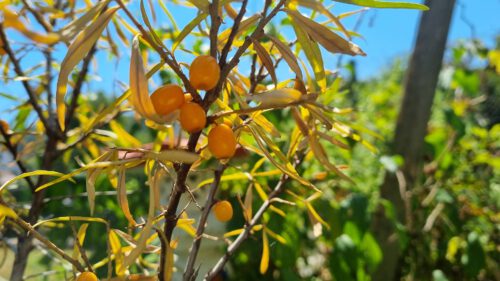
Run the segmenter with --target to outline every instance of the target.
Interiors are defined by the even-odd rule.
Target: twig
[[[258,224],[265,211],[269,208],[272,203],[272,199],[278,196],[282,192],[284,185],[289,178],[289,175],[283,175],[278,183],[269,196],[267,200],[263,202],[263,203],[252,219],[245,227],[242,233],[230,244],[225,253],[218,261],[214,267],[205,275],[205,280],[211,280],[222,270],[226,263],[229,259],[249,236],[253,227]]]
[[[209,193],[199,221],[196,233],[196,237],[193,239],[193,243],[190,250],[190,254],[188,258],[183,277],[183,281],[192,281],[196,279],[194,267],[196,260],[201,244],[201,238],[204,233],[206,225],[207,220],[215,198],[215,195],[219,186],[221,178],[227,166],[220,163],[218,167],[214,173],[214,180],[211,185]]]
[[[75,243],[77,246],[82,258],[85,263],[85,264],[89,270],[89,271],[94,272],[94,271],[92,268],[92,266],[83,248],[83,246],[78,237],[78,234],[75,227],[73,222],[71,220],[70,224],[73,234],[75,237]]]
[[[279,104],[263,105],[255,107],[245,108],[237,110],[227,111],[216,113],[208,117],[209,121],[213,121],[223,117],[235,114],[239,115],[244,114],[246,114],[262,110],[282,109],[288,107],[300,105],[308,102],[307,96],[306,95],[306,99],[302,99],[292,102],[284,104]]]
[[[217,52],[218,34],[219,28],[221,24],[221,19],[219,15],[219,0],[212,0],[212,1],[209,6],[209,11],[211,19],[210,34],[209,32],[210,42],[210,55],[215,58],[217,58]]]
[[[158,45],[155,41],[144,28],[135,18],[127,8],[124,4],[122,0],[115,0],[118,4],[121,7],[128,17],[139,30],[142,36],[155,50],[165,62],[179,77],[182,81],[186,89],[193,97],[194,101],[199,102],[201,101],[201,97],[197,91],[197,90],[192,87],[186,75],[182,71],[179,65],[175,59],[175,57]]]
[[[66,130],[68,130],[70,123],[74,117],[75,110],[78,106],[78,99],[82,91],[82,88],[89,70],[91,61],[93,57],[97,51],[97,43],[95,43],[83,61],[82,68],[78,75],[75,85],[73,89],[71,101],[70,105],[69,105],[66,117]]]
[[[4,130],[2,126],[0,126],[0,133],[3,137],[5,141],[3,142],[6,148],[8,149],[17,165],[22,173],[24,173],[28,172],[27,168],[26,167],[23,163],[18,157],[17,150],[15,146],[12,143],[10,139],[10,135],[5,131]],[[30,177],[26,177],[25,180],[30,187],[33,192],[36,188],[35,183],[32,181]]]
[[[234,23],[227,41],[221,53],[221,57],[219,63],[220,67],[224,67],[226,63],[227,56],[233,43],[237,33],[238,32],[241,21],[246,12],[246,7],[248,3],[248,0],[243,0],[240,10],[238,14],[234,20]]]
[[[37,114],[40,120],[48,132],[54,131],[52,127],[48,124],[47,120],[44,115],[42,109],[38,103],[38,100],[35,92],[27,80],[23,79],[21,82],[27,93],[29,97],[29,101],[32,106]],[[11,48],[4,31],[3,25],[4,24],[0,23],[0,37],[3,43],[3,48],[8,56],[14,68],[15,73],[19,76],[24,77],[26,76],[24,72],[21,68],[20,64]]]
[[[27,235],[31,235],[35,238],[41,242],[48,248],[59,255],[60,257],[69,262],[75,267],[78,271],[83,272],[85,271],[85,268],[76,260],[71,257],[49,240],[42,235],[31,226],[30,224],[19,218],[17,218],[13,220],[15,222],[29,234]]]
[[[41,14],[32,7],[31,6],[26,0],[22,0],[23,3],[25,8],[31,13],[38,22],[44,29],[47,32],[51,32],[52,30],[52,26],[48,23],[45,20]]]

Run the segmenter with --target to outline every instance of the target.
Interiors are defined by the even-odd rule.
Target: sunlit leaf
[[[323,60],[321,52],[317,43],[309,38],[308,34],[304,31],[300,24],[292,20],[292,24],[300,46],[303,50],[313,70],[315,75],[316,81],[322,90],[326,89],[326,77],[325,73]],[[307,76],[307,69],[304,69]]]
[[[266,273],[269,265],[269,244],[267,235],[266,231],[263,231],[262,234],[262,239],[263,247],[261,260],[260,265],[260,273],[262,274]]]
[[[324,6],[320,1],[314,0],[294,0],[291,2],[297,2],[299,5],[312,9],[313,11],[317,11],[329,18],[332,22],[334,22],[337,27],[350,39],[350,37],[349,33],[340,21],[338,17],[335,16],[326,8]]]
[[[269,35],[266,36],[271,39],[271,40],[279,51],[284,59],[300,80],[303,80],[303,77],[302,72],[298,63],[295,55],[287,44],[284,43],[280,40],[276,38]]]
[[[66,55],[62,62],[57,84],[56,102],[57,106],[57,113],[59,124],[63,131],[65,128],[65,121],[66,107],[64,99],[67,89],[68,77],[75,67],[87,54],[91,49],[94,44],[100,37],[102,32],[114,14],[120,7],[114,7],[109,9],[98,17],[95,21],[79,33],[77,37],[69,47]]]
[[[299,101],[301,98],[301,94],[298,90],[291,88],[283,88],[253,95],[248,98],[256,102],[260,102],[260,106],[277,106],[284,105]]]
[[[289,10],[285,10],[294,20],[296,22],[301,25],[306,32],[316,41],[320,44],[327,50],[333,53],[339,53],[351,55],[360,55],[365,56],[366,54],[361,50],[359,46],[351,42],[346,40],[340,36],[333,32],[327,27],[316,22],[304,16],[297,11]]]
[[[427,6],[415,3],[401,2],[380,1],[374,0],[333,0],[333,1],[356,5],[361,6],[376,8],[392,8],[409,9],[426,10],[430,9]]]
[[[277,77],[275,71],[275,67],[271,57],[269,53],[257,40],[253,39],[252,40],[254,49],[256,52],[263,65],[266,69],[270,75],[272,79],[274,84],[276,85],[278,84]]]
[[[183,41],[185,37],[191,33],[193,29],[203,21],[208,15],[207,13],[200,13],[191,21],[187,24],[175,39],[174,44],[173,42],[172,50],[176,50],[179,45]]]

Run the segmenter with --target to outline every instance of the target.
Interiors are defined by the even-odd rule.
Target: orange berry
[[[2,120],[0,120],[0,125],[5,133],[7,133],[9,130],[10,129],[8,123],[6,121]]]
[[[231,158],[235,154],[237,142],[236,138],[232,130],[228,125],[224,124],[220,124],[211,129],[208,135],[208,147],[210,151],[216,158],[221,159]]]
[[[203,55],[196,58],[192,63],[190,67],[190,82],[193,87],[199,90],[203,90],[207,91],[213,89],[217,84],[219,80],[220,76],[220,69],[218,64],[215,58],[205,55]]]
[[[173,84],[168,84],[161,87],[154,91],[150,98],[157,114],[161,115],[165,115],[169,114],[178,109],[183,105],[185,100],[184,95],[182,88],[177,85]]]
[[[206,123],[206,114],[204,110],[201,106],[196,103],[188,102],[183,105],[180,110],[180,122],[183,129],[188,132],[192,133],[200,131],[205,127]]]
[[[76,279],[76,281],[98,281],[98,279],[96,275],[94,273],[90,272],[82,272]]]
[[[224,200],[216,203],[213,207],[213,211],[216,218],[218,220],[222,222],[226,222],[230,220],[232,218],[233,214],[233,210],[232,206],[230,202],[226,200]]]

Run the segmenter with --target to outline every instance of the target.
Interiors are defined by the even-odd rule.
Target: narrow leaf
[[[186,36],[190,34],[192,30],[204,20],[208,15],[207,13],[200,13],[191,21],[187,24],[175,39],[174,44],[173,42],[172,50],[176,50],[176,49]]]
[[[21,174],[9,180],[3,184],[0,188],[0,193],[9,185],[19,180],[27,177],[36,176],[52,176],[59,177],[66,176],[63,174],[58,172],[45,170],[36,170],[38,171],[29,172]],[[71,180],[74,182],[72,179]]]
[[[269,264],[269,247],[268,238],[265,230],[262,233],[262,237],[263,247],[261,260],[260,267],[260,272],[261,274],[265,274],[267,271]]]
[[[299,101],[301,97],[301,93],[297,90],[292,88],[283,88],[253,95],[249,97],[249,99],[260,103],[261,106],[275,106],[286,105],[295,102]]]
[[[295,55],[294,54],[288,45],[284,43],[280,40],[272,36],[268,35],[266,36],[272,41],[279,51],[284,59],[300,80],[303,80],[303,75]]]
[[[294,29],[297,39],[307,58],[315,74],[316,80],[321,89],[326,89],[326,77],[325,73],[323,60],[321,52],[319,48],[318,43],[310,39],[308,35],[303,29],[301,25],[292,20],[292,25]],[[307,75],[307,69],[305,69],[306,73]]]
[[[272,79],[274,84],[277,85],[278,83],[277,77],[275,71],[273,62],[271,57],[267,50],[256,40],[251,37],[253,43],[254,49],[256,52],[264,67],[266,68]]]
[[[316,41],[320,44],[327,50],[333,53],[341,53],[351,55],[359,55],[366,56],[359,46],[351,42],[346,40],[340,36],[333,32],[327,27],[320,24],[304,16],[296,11],[285,9],[285,10],[297,23],[301,25],[308,34]]]
[[[135,220],[130,212],[127,195],[126,190],[126,171],[125,166],[121,166],[119,169],[119,183],[117,187],[117,192],[118,202],[121,209],[124,214],[125,218],[128,220],[130,225],[135,226],[136,224]]]
[[[65,128],[65,121],[66,107],[64,99],[67,88],[68,77],[75,67],[87,54],[91,49],[93,45],[99,38],[102,32],[114,14],[120,7],[111,8],[101,15],[91,24],[80,33],[75,40],[69,47],[66,55],[62,62],[57,84],[56,102],[57,106],[57,112],[59,124],[63,131]]]
[[[415,3],[401,2],[390,2],[386,1],[368,0],[333,0],[333,1],[356,5],[360,6],[376,8],[386,8],[409,9],[414,9],[421,10],[425,11],[430,9],[427,6]]]

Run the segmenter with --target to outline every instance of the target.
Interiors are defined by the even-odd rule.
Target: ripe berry
[[[213,211],[216,218],[218,220],[222,222],[226,222],[230,220],[232,218],[233,214],[233,210],[232,206],[230,202],[226,200],[224,200],[216,203],[213,207]]]
[[[192,63],[190,67],[190,82],[193,87],[199,90],[203,90],[207,91],[213,89],[217,84],[219,80],[220,76],[220,69],[216,59],[210,56],[203,55],[196,58]]]
[[[184,95],[182,88],[177,85],[173,84],[168,84],[162,87],[161,87],[154,91],[150,98],[153,104],[155,110],[157,114],[161,115],[165,115],[169,114],[178,109],[183,105],[185,100]]]
[[[232,130],[228,125],[224,124],[220,124],[211,129],[208,135],[208,147],[210,151],[216,158],[221,159],[231,158],[235,154],[236,148],[237,143],[236,138]]]
[[[90,272],[82,272],[76,279],[76,281],[98,281],[98,279],[96,275],[94,273]]]
[[[206,123],[206,114],[204,110],[201,106],[196,103],[188,102],[183,105],[180,110],[180,122],[183,129],[188,132],[192,133],[200,131],[205,127]]]

